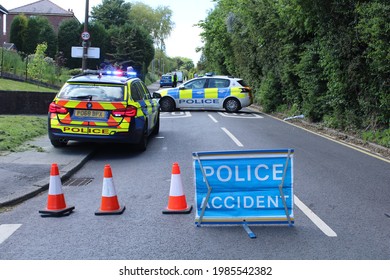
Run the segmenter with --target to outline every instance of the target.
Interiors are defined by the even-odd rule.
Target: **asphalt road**
[[[390,259],[390,219],[385,214],[390,212],[390,163],[329,140],[268,116],[244,110],[248,113],[234,115],[216,111],[183,111],[171,113],[162,113],[160,134],[150,140],[147,150],[142,153],[136,152],[123,145],[99,145],[99,151],[73,178],[90,178],[90,183],[78,186],[72,185],[63,187],[67,203],[76,207],[70,216],[59,218],[41,218],[37,212],[46,205],[46,193],[31,199],[9,211],[0,214],[1,224],[22,224],[20,228],[0,246],[0,259],[18,260],[23,259],[62,259],[171,260],[205,260],[209,259],[228,260],[324,260],[367,260]],[[179,162],[184,190],[188,204],[194,204],[194,181],[192,151],[205,151],[291,148],[295,149],[294,164],[295,225],[291,227],[285,226],[250,226],[258,238],[250,239],[242,226],[209,226],[195,227],[194,222],[194,211],[187,215],[165,215],[161,212],[167,205],[169,193],[172,163]],[[119,202],[127,208],[120,216],[95,216],[94,213],[100,205],[102,191],[103,169],[105,164],[111,165]]]

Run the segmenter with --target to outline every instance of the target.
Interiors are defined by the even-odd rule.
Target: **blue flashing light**
[[[137,77],[137,72],[133,71],[129,72],[125,72],[120,70],[116,70],[114,71],[101,71],[100,74],[103,75],[109,75],[122,76],[126,76],[130,78],[134,78]]]
[[[133,71],[129,72],[127,72],[127,77],[133,78],[137,77],[137,72]]]

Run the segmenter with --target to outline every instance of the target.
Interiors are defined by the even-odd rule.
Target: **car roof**
[[[74,83],[92,83],[113,84],[126,84],[129,80],[133,79],[137,79],[138,81],[138,78],[129,78],[125,76],[106,75],[92,74],[80,74],[82,75],[75,76],[69,79],[67,82]]]
[[[190,80],[203,79],[207,78],[211,79],[216,78],[220,78],[232,80],[236,80],[237,81],[242,80],[241,78],[237,78],[232,76],[220,75],[214,75],[210,76],[204,75],[206,76],[197,77]]]

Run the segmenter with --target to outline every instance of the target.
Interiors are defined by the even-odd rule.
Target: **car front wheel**
[[[174,101],[170,98],[164,98],[160,100],[160,105],[161,111],[167,112],[171,112],[174,111],[175,107]]]
[[[240,102],[237,99],[231,98],[227,100],[226,99],[224,106],[224,107],[227,112],[232,113],[239,111],[241,108]]]

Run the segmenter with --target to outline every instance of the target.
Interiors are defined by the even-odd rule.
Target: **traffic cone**
[[[183,186],[180,173],[180,169],[178,163],[173,163],[172,170],[169,199],[168,202],[168,206],[161,212],[164,214],[189,214],[192,209],[192,205],[188,207],[187,204],[185,194],[184,196]]]
[[[75,207],[73,206],[67,207],[65,201],[64,195],[62,191],[62,186],[61,179],[59,175],[59,171],[57,163],[52,163],[51,169],[49,187],[47,203],[47,207],[43,210],[38,211],[40,212],[42,217],[51,216],[59,217],[60,216],[68,215],[72,212]]]
[[[109,164],[106,164],[104,170],[104,174],[101,205],[100,207],[95,213],[95,215],[119,215],[123,213],[125,209],[125,206],[120,207],[117,196],[112,176],[112,172],[111,168]]]

